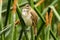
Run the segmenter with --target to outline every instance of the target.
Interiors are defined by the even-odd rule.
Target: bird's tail
[[[38,27],[34,26],[33,25],[34,35],[37,36],[37,28]]]

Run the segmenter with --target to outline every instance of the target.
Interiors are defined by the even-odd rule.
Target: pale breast
[[[24,21],[27,26],[31,26],[32,24],[31,14],[29,12],[28,13],[26,9],[25,12],[23,9],[22,13],[22,17]]]

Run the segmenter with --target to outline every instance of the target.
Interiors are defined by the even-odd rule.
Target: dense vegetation
[[[0,40],[60,40],[60,2],[59,4],[60,0],[0,0]],[[22,7],[23,7],[27,4],[29,4],[32,9],[36,12],[39,17],[39,19],[37,25],[37,34],[35,37],[34,35],[33,31],[34,32],[32,27],[31,26],[29,30],[26,25],[25,24],[25,23],[22,17],[21,16],[22,11],[21,13],[22,9]],[[20,21],[17,21],[18,20]]]

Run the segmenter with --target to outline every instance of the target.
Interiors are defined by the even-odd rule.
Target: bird
[[[32,7],[28,4],[26,4],[22,9],[22,17],[24,21],[27,26],[32,26],[32,27],[34,31],[34,35],[37,35],[37,28],[38,16],[36,12],[35,12],[33,8],[30,8]]]

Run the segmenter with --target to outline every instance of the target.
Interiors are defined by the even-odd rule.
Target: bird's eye
[[[29,7],[29,5],[25,6],[28,7]]]
[[[29,7],[29,4],[26,4],[26,7]]]

